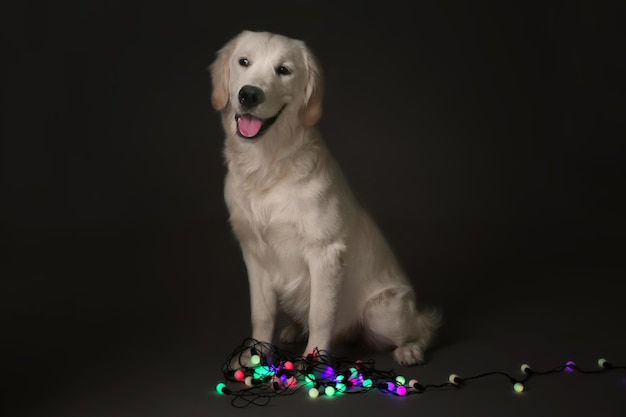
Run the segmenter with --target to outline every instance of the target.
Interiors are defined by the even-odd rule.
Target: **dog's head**
[[[236,133],[241,137],[247,139],[258,138],[276,122],[284,112],[297,113],[299,122],[308,127],[313,125],[321,118],[322,106],[322,77],[320,68],[314,56],[304,42],[268,32],[243,31],[223,46],[217,53],[215,61],[209,66],[213,87],[211,101],[214,108],[220,111],[227,109],[234,115]]]

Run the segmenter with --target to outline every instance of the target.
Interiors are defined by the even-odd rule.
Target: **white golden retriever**
[[[318,62],[304,42],[268,32],[243,31],[221,48],[209,68],[213,85],[211,100],[214,108],[220,112],[226,135],[224,154],[228,170],[225,182],[225,197],[233,230],[240,243],[249,278],[251,303],[252,337],[260,341],[272,342],[278,311],[285,312],[291,323],[279,333],[282,344],[308,341],[304,354],[317,349],[330,351],[333,342],[361,339],[377,349],[393,349],[394,360],[405,366],[423,363],[425,351],[440,323],[438,311],[418,311],[414,290],[376,224],[355,199],[315,125],[322,114],[322,75]]]

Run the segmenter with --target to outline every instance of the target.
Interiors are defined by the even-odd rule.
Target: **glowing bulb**
[[[406,378],[403,376],[400,375],[395,378],[397,384],[402,385],[404,385],[406,382]]]
[[[372,387],[373,383],[371,379],[365,379],[362,384],[363,387],[368,388]]]
[[[234,377],[237,381],[241,381],[244,380],[245,376],[245,372],[241,369],[239,369],[234,372]]]
[[[424,391],[424,387],[423,386],[419,384],[418,380],[414,379],[411,379],[409,382],[409,386],[416,390],[416,391],[421,393],[422,392]]]
[[[331,366],[327,366],[321,376],[323,379],[330,378],[334,375],[334,371],[332,367]]]
[[[336,392],[335,388],[334,387],[329,385],[330,386],[326,386],[325,391],[324,390],[325,394],[326,395],[330,397],[333,396]]]
[[[514,391],[518,393],[519,393],[523,392],[525,387],[524,386],[521,382],[516,382],[513,386]]]
[[[250,363],[255,366],[259,364],[261,360],[260,356],[256,354],[255,354],[250,357]]]
[[[255,371],[258,372],[262,377],[266,376],[274,374],[273,373],[269,366],[261,366]]]
[[[598,361],[598,365],[603,368],[606,368],[608,364],[607,360],[603,358],[600,358]]]
[[[402,396],[406,395],[407,391],[406,387],[403,385],[399,385],[401,386],[398,386],[396,391],[398,394],[398,395]]]
[[[315,383],[315,378],[314,374],[309,374],[305,376],[305,382],[308,383]]]
[[[525,364],[521,365],[521,371],[525,373],[529,373],[530,371],[530,366],[528,364]]]
[[[253,386],[252,379],[253,379],[252,376],[247,376],[244,380],[244,384],[249,387],[251,387]]]
[[[346,385],[340,382],[337,382],[335,387],[337,392],[342,393],[346,391]]]
[[[388,381],[387,384],[387,390],[391,392],[393,392],[396,386],[394,382],[390,381]]]
[[[308,392],[309,397],[313,398],[317,398],[319,395],[319,390],[317,388],[313,387]]]
[[[353,367],[349,369],[351,372],[351,378],[356,379],[358,376],[358,370],[354,367]]]
[[[461,382],[461,378],[456,374],[451,374],[449,377],[449,382],[453,384],[457,385]]]
[[[221,394],[224,394],[226,389],[226,384],[223,382],[219,382],[216,387],[216,391]]]
[[[572,361],[568,361],[565,368],[566,370],[571,372],[575,370],[575,363]]]
[[[288,378],[285,384],[287,387],[291,387],[296,385],[297,381],[295,377],[296,376],[292,376]]]
[[[339,382],[344,380],[344,375],[338,375],[335,380],[335,381]]]
[[[294,365],[293,362],[289,361],[286,361],[283,366],[285,370],[292,371],[294,369]]]

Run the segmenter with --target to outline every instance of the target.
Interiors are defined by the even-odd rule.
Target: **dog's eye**
[[[249,60],[246,58],[240,58],[238,62],[239,62],[240,65],[244,67],[248,67],[249,65]]]
[[[284,66],[280,66],[275,69],[277,75],[287,75],[291,74],[291,70],[288,68]]]

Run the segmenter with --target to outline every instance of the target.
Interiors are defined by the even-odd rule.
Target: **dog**
[[[223,150],[226,168],[224,195],[232,229],[240,245],[249,280],[252,339],[272,343],[278,314],[282,312],[290,320],[279,336],[280,343],[306,343],[304,355],[318,351],[331,351],[333,344],[351,341],[364,341],[377,350],[392,350],[395,361],[404,367],[424,363],[424,353],[441,323],[441,313],[437,308],[417,309],[415,291],[378,226],[353,195],[336,161],[331,155],[316,125],[322,115],[323,75],[319,61],[304,41],[275,33],[243,30],[217,51],[209,68],[212,85],[211,104],[220,114],[226,137]]]

